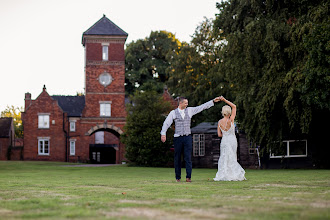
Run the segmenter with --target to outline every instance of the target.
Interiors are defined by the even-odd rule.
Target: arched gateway
[[[89,145],[89,158],[91,163],[108,164],[114,164],[118,163],[118,160],[121,154],[123,144],[120,143],[120,135],[124,132],[120,128],[113,125],[101,124],[102,125],[97,125],[90,128],[85,134],[87,136],[94,136],[92,139],[93,143]]]
[[[89,136],[90,136],[90,135],[99,130],[105,130],[103,129],[108,130],[106,129],[111,130],[112,130],[119,134],[119,135],[123,134],[123,132],[120,128],[113,125],[103,124],[101,125],[97,125],[88,130],[89,131],[84,134]]]

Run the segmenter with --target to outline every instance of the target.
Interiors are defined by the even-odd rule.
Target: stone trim
[[[90,35],[88,38],[85,38],[85,44],[88,43],[109,43],[109,44],[113,43],[117,43],[124,44],[126,39],[127,38],[123,39],[118,39],[120,38],[112,39],[102,38],[98,37],[94,38],[91,39]]]
[[[88,92],[85,94],[95,94],[110,95],[125,95],[125,92],[108,92],[110,93],[102,92]]]
[[[101,129],[110,129],[115,131],[119,133],[120,135],[124,133],[123,132],[120,128],[113,125],[109,125],[105,122],[104,124],[98,124],[90,129],[85,134],[86,136],[90,136],[93,132],[98,130]]]
[[[81,124],[95,124],[95,122],[88,121],[86,122],[87,121],[82,121]],[[124,124],[125,126],[126,122],[115,122],[115,124]]]
[[[125,62],[123,61],[88,61],[87,60],[86,65],[125,65]]]

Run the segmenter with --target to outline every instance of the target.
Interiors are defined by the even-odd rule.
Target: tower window
[[[111,115],[111,102],[100,102],[100,116],[103,117],[110,117]]]
[[[102,59],[103,61],[107,61],[108,59],[108,45],[103,45],[102,48]]]

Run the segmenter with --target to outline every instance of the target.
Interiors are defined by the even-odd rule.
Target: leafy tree
[[[173,145],[170,139],[163,144],[160,140],[160,133],[165,116],[171,109],[169,103],[163,101],[162,97],[158,95],[156,91],[148,91],[142,92],[137,90],[132,98],[132,104],[127,105],[127,110],[129,113],[127,117],[127,122],[125,126],[125,132],[122,138],[123,142],[126,146],[126,157],[133,163],[137,165],[148,166],[167,166],[173,158],[170,153],[170,147]],[[168,135],[173,136],[173,132],[169,128]]]
[[[175,95],[187,97],[189,100],[189,105],[194,106],[199,105],[217,96],[223,95],[225,96],[223,88],[228,84],[217,70],[217,65],[220,61],[219,53],[225,42],[221,40],[220,36],[213,31],[213,19],[204,18],[204,20],[196,29],[190,44],[183,42],[180,52],[177,57],[177,58],[173,63],[169,79],[167,83],[171,92]],[[219,105],[207,111],[197,115],[192,120],[192,125],[196,125],[196,124],[206,120],[211,121],[216,121],[220,117],[219,110],[220,112]]]
[[[23,110],[23,108],[21,107],[15,107],[12,105],[11,107],[7,106],[5,110],[1,112],[1,117],[11,117],[13,118],[13,122],[15,131],[15,136],[18,138],[22,138],[23,136],[23,128],[22,124],[21,113]]]
[[[281,0],[247,1],[230,0],[216,4],[220,12],[216,17],[214,30],[229,42],[221,52],[222,62],[218,64],[220,73],[225,73],[225,78],[230,84],[229,91],[236,96],[236,101],[239,110],[238,119],[245,130],[252,139],[263,146],[271,147],[271,144],[286,138],[308,138],[314,147],[320,149],[325,136],[320,129],[322,123],[329,123],[330,96],[329,87],[330,83],[329,74],[329,2],[324,0],[310,1]],[[319,152],[328,150],[323,148]]]
[[[143,39],[138,40],[127,45],[125,52],[125,65],[126,63],[125,80],[126,85],[125,88],[127,94],[133,94],[136,89],[141,90],[145,90],[150,89],[150,86],[159,92],[163,92],[164,83],[168,78],[171,65],[179,51],[181,44],[172,33],[164,31],[151,32],[150,36],[142,40]]]

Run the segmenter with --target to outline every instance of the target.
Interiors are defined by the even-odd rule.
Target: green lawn
[[[0,219],[141,219],[330,219],[330,170],[246,170],[247,181],[237,182],[213,182],[216,169],[193,169],[192,183],[175,183],[174,168],[155,168],[129,167],[122,165],[103,167],[68,167],[66,163],[34,162],[22,162],[0,161]],[[185,169],[181,172],[185,175]]]

